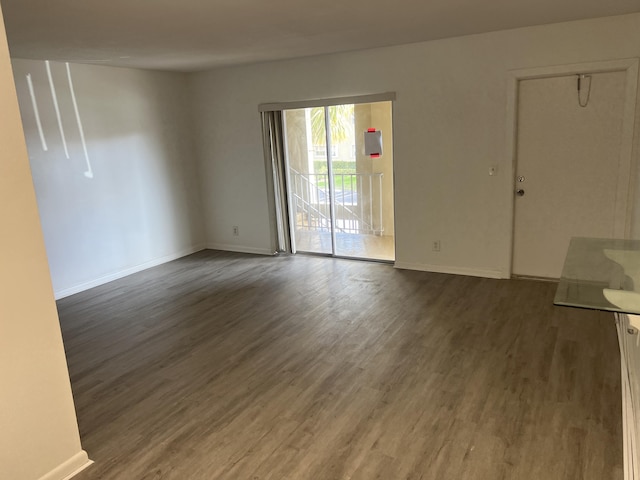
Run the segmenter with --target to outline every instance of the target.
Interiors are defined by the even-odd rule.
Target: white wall
[[[398,95],[394,107],[397,266],[489,276],[508,276],[511,231],[507,198],[512,187],[504,175],[507,170],[506,129],[507,71],[514,69],[614,59],[640,56],[640,14],[614,17],[490,33],[403,46],[214,70],[193,75],[192,82],[207,238],[211,245],[250,251],[268,251],[269,241],[266,192],[259,119],[257,104],[395,91]],[[441,239],[441,252],[432,252],[430,246],[433,240]],[[498,164],[498,175],[492,177],[487,174],[491,164]],[[231,225],[239,225],[241,235],[233,238]]]
[[[2,16],[0,11],[0,137],[0,221],[1,225],[0,252],[0,478],[15,480],[60,480],[87,463],[87,455],[81,448],[60,330],[53,295],[43,240],[17,103]]]
[[[61,297],[203,248],[204,242],[199,191],[193,151],[192,128],[184,74],[70,64],[70,71],[90,163],[94,174],[93,179],[84,176],[87,166],[65,63],[50,63],[69,159],[65,153],[47,73],[45,62],[13,59],[13,67],[54,289],[57,296]],[[43,150],[26,77],[31,74],[47,150]]]

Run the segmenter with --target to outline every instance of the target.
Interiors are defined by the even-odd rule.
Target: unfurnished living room
[[[640,479],[640,192],[638,188],[640,141],[640,2],[633,0],[379,2],[142,1],[76,2],[69,0],[0,0],[0,219],[0,480],[259,480]]]

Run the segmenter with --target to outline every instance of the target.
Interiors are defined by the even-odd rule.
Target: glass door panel
[[[335,191],[336,255],[341,256],[383,260],[395,260],[393,224],[393,166],[391,102],[378,102],[369,104],[343,105],[329,108],[331,123],[331,143],[340,154],[332,159]],[[365,154],[364,141],[364,133],[371,129],[382,132],[383,148],[381,155],[374,157]]]
[[[285,139],[288,167],[290,216],[291,232],[296,250],[304,252],[333,254],[330,199],[324,107],[284,111]]]

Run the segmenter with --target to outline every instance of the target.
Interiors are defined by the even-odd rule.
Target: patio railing
[[[349,174],[334,174],[335,221],[336,231],[342,233],[382,235],[383,230],[382,213],[382,173],[351,173]],[[328,174],[310,173],[301,173],[291,168],[290,180],[291,184],[293,216],[296,229],[301,230],[330,232],[331,226],[330,216],[329,179]]]

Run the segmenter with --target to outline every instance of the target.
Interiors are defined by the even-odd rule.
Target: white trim
[[[287,102],[265,103],[258,106],[259,112],[306,108],[330,106],[349,104],[354,104],[371,103],[396,100],[396,92],[385,92],[385,93],[354,96],[339,97],[324,99],[315,99]]]
[[[640,467],[638,463],[638,442],[640,438],[640,424],[638,416],[640,412],[640,399],[638,398],[639,384],[638,360],[640,351],[636,342],[636,335],[628,332],[629,327],[635,329],[637,315],[619,313],[615,312],[616,325],[620,350],[621,366],[623,446],[624,480],[640,480]]]
[[[500,270],[489,270],[440,265],[424,264],[418,264],[406,262],[398,262],[396,261],[394,265],[395,268],[430,272],[478,277],[486,278],[499,279],[505,278]]]
[[[82,450],[54,469],[39,478],[39,480],[69,480],[76,475],[94,463],[93,461],[89,460],[87,453],[83,450]]]
[[[277,253],[267,248],[259,248],[228,244],[209,243],[206,247],[207,249],[242,253],[263,255],[273,256]]]
[[[166,256],[160,257],[144,263],[118,271],[96,279],[68,288],[54,292],[55,299],[58,300],[69,296],[110,282],[153,267],[169,262],[205,249],[204,244],[191,247]]]
[[[629,238],[630,234],[634,191],[630,176],[635,170],[635,163],[632,155],[634,134],[639,62],[639,58],[628,58],[615,60],[522,69],[509,71],[507,82],[506,143],[506,156],[507,160],[504,190],[505,194],[505,203],[508,207],[509,243],[506,251],[505,268],[502,272],[503,278],[507,278],[512,274],[515,213],[514,181],[517,159],[517,123],[518,85],[520,80],[574,75],[582,73],[596,73],[626,71],[625,106],[623,116],[623,124],[621,138],[621,146],[614,232],[616,237]]]

